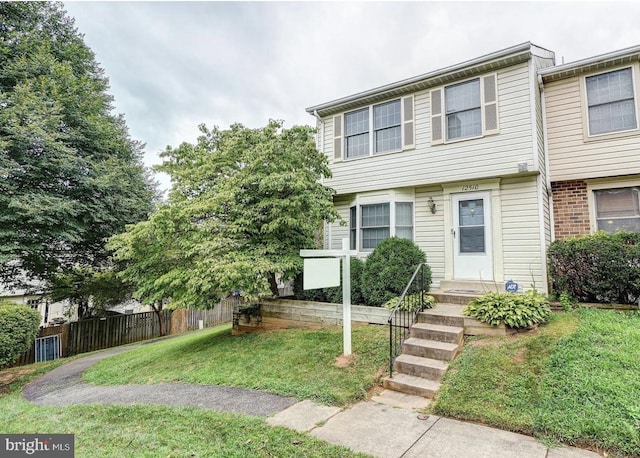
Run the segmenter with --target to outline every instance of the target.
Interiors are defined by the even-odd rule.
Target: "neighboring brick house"
[[[395,235],[413,240],[426,254],[433,273],[434,286],[493,290],[502,288],[506,280],[513,279],[525,287],[533,284],[542,289],[546,288],[546,247],[551,239],[541,100],[537,71],[554,64],[554,53],[528,42],[442,69],[308,108],[307,112],[317,118],[318,147],[328,158],[333,176],[324,183],[336,190],[335,206],[348,225],[333,224],[325,226],[325,248],[340,248],[342,238],[349,238],[352,247],[365,257],[383,239]]]
[[[614,232],[618,229],[640,232],[640,130],[639,125],[640,45],[566,64],[540,70],[539,75],[543,96],[546,140],[551,190],[555,239],[586,234],[600,230]]]

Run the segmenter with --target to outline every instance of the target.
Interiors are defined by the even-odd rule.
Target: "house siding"
[[[329,240],[328,249],[342,250],[342,240],[345,238],[349,238],[349,216],[350,198],[343,196],[334,198],[334,205],[338,213],[346,224],[341,225],[339,221],[327,224],[329,232],[327,236]]]
[[[495,135],[431,146],[430,108],[429,91],[415,92],[416,149],[364,158],[339,161],[334,160],[333,147],[333,117],[324,118],[324,145],[326,154],[331,166],[333,177],[325,183],[341,194],[392,188],[399,186],[415,186],[501,176],[517,173],[518,163],[525,162],[532,171],[539,160],[534,161],[534,154],[538,154],[537,142],[531,126],[531,88],[529,67],[527,62],[497,71],[500,133]]]
[[[583,121],[586,115],[584,111],[581,92],[582,77],[574,77],[546,84],[545,85],[546,123],[550,161],[550,173],[553,181],[575,180],[640,173],[640,156],[637,149],[640,144],[640,131],[598,138],[586,138]]]
[[[535,284],[538,289],[546,290],[546,277],[543,268],[545,261],[543,257],[544,249],[539,230],[530,230],[540,227],[539,210],[539,197],[537,179],[533,178],[515,178],[502,180],[501,185],[502,220],[502,236],[504,259],[503,263],[505,280],[513,279],[524,287]]]
[[[444,206],[442,188],[439,186],[421,187],[415,189],[415,243],[427,255],[427,263],[430,267],[432,272],[432,281],[434,286],[438,286],[440,281],[444,279],[445,269],[445,243],[444,214],[443,210]],[[431,213],[428,202],[431,196],[436,206],[436,214]]]

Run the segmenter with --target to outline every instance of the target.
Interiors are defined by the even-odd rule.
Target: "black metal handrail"
[[[393,366],[396,358],[399,354],[401,350],[403,342],[408,338],[411,327],[415,321],[419,313],[423,311],[425,306],[424,269],[425,264],[420,264],[416,269],[413,275],[405,288],[396,305],[390,314],[388,319],[389,331],[389,376],[393,377]]]

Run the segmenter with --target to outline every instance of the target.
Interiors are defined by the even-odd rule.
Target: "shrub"
[[[409,311],[411,312],[416,311],[420,308],[420,304],[422,299],[422,295],[421,291],[416,293],[405,295],[405,299],[400,306],[398,310]],[[424,297],[424,309],[429,309],[434,307],[436,302],[435,298],[433,296],[425,294]],[[399,299],[399,295],[389,300],[382,306],[387,309],[392,310],[396,307]]]
[[[38,332],[41,318],[38,312],[24,305],[4,301],[0,301],[0,368],[13,362],[33,345]]]
[[[640,299],[640,233],[620,232],[613,234],[602,232],[590,235],[554,241],[548,249],[549,275],[552,291],[558,298],[562,293],[581,302],[598,302],[628,304],[636,304]]]
[[[308,290],[303,290],[303,273],[301,272],[295,277],[293,288],[294,298],[298,300],[338,303],[342,303],[342,286],[328,288]],[[361,287],[362,272],[364,268],[364,261],[354,257],[350,257],[351,295],[351,304],[360,304],[364,303]],[[342,279],[342,266],[340,272],[340,279]]]
[[[393,237],[381,241],[368,257],[362,274],[362,291],[366,305],[372,306],[380,306],[394,297],[400,296],[419,264],[426,263],[426,256],[411,240]],[[423,288],[428,291],[431,280],[431,270],[426,264],[423,270],[424,279]]]
[[[488,293],[470,302],[463,311],[464,315],[473,317],[485,323],[496,326],[502,323],[511,328],[527,328],[548,321],[551,311],[547,298],[533,289],[522,294],[512,293]]]
[[[298,300],[308,301],[323,302],[328,302],[324,293],[324,289],[319,289],[303,290],[303,272],[301,272],[295,276],[293,286],[293,290],[294,298]]]
[[[351,304],[364,304],[364,299],[362,294],[361,285],[362,274],[365,264],[360,258],[350,257],[350,264],[351,290]],[[342,286],[337,287],[327,288],[323,291],[328,302],[341,304],[343,300],[342,297]],[[342,267],[340,274],[342,279]]]

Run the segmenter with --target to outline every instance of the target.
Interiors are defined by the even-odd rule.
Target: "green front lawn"
[[[84,380],[98,384],[150,384],[164,382],[179,382],[243,387],[330,404],[343,405],[365,398],[367,390],[375,384],[388,359],[388,331],[386,326],[354,326],[352,333],[352,346],[356,359],[345,367],[338,367],[335,360],[343,351],[342,327],[328,327],[320,329],[290,329],[231,336],[229,326],[199,332],[156,343],[103,360],[85,373]]]
[[[462,419],[477,421],[507,429],[545,437],[571,444],[605,450],[614,454],[640,456],[640,312],[625,313],[596,310],[580,310],[573,313],[555,313],[550,323],[541,327],[537,332],[513,337],[470,340],[462,354],[451,366],[433,409],[435,413]]]
[[[23,400],[20,389],[27,381],[60,364],[56,362],[33,365],[0,371],[0,375],[8,379],[15,372],[21,373],[36,370],[29,375],[20,377],[9,385],[0,385],[0,432],[7,434],[75,434],[75,456],[79,458],[108,457],[120,458],[133,457],[203,457],[266,457],[361,457],[365,456],[285,428],[268,426],[261,418],[194,408],[175,408],[143,405],[125,406],[83,405],[64,407],[40,407]]]

